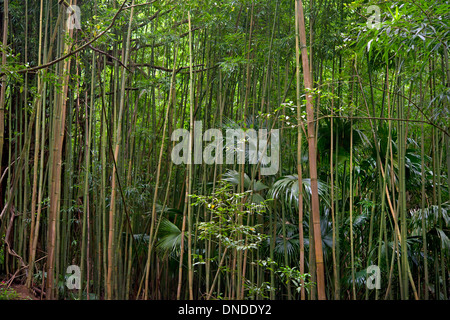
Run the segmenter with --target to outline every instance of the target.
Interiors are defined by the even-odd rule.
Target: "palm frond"
[[[182,234],[181,230],[172,222],[165,218],[161,218],[158,231],[158,240],[156,244],[156,251],[163,256],[166,254],[174,255],[178,255],[180,251],[181,244]]]
[[[298,197],[299,193],[298,178],[298,174],[294,174],[285,176],[275,182],[268,192],[268,196],[272,198],[283,199],[290,205],[298,206]],[[318,192],[320,200],[324,202],[326,206],[330,206],[329,193],[327,184],[319,180],[318,181]],[[302,178],[303,192],[303,197],[310,200],[311,192],[311,180],[308,178]],[[306,205],[308,205],[308,201],[305,201]]]

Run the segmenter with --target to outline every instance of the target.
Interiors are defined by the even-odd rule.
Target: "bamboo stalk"
[[[300,48],[302,56],[302,63],[304,74],[304,82],[307,102],[306,106],[308,126],[309,163],[310,169],[311,191],[311,203],[313,222],[314,238],[315,254],[317,273],[317,282],[318,296],[319,300],[326,300],[325,287],[325,278],[324,267],[321,232],[320,227],[320,213],[318,191],[317,173],[316,152],[316,146],[314,132],[314,112],[312,102],[312,94],[310,91],[312,87],[306,42],[305,27],[302,0],[297,0],[298,17],[299,25],[299,36]]]

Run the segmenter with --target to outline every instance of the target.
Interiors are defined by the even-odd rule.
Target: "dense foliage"
[[[1,21],[0,160],[0,279],[23,284],[48,299],[449,299],[450,290],[450,199],[450,134],[449,1],[251,0],[198,1],[140,0],[24,0],[20,1],[0,0]],[[270,165],[266,157],[256,164],[251,162],[251,145],[244,150],[245,163],[173,163],[172,151],[178,142],[171,137],[178,128],[193,135],[194,121],[202,121],[203,131],[213,128],[224,133],[231,129],[243,129],[245,142],[251,141],[251,131],[279,129],[279,141],[269,137],[268,146],[279,145],[279,169],[275,175],[261,175],[261,169]],[[79,266],[81,290],[72,287],[74,279],[67,267]],[[370,288],[372,266],[380,268],[380,287]],[[200,139],[202,151],[208,144]]]

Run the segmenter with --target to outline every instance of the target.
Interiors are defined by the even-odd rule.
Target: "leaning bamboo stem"
[[[6,85],[7,77],[4,73],[1,78],[0,99],[0,158],[1,160],[3,155],[4,135],[4,125],[5,105]],[[6,68],[7,58],[7,46],[8,36],[9,14],[9,7],[8,9],[9,0],[5,0],[3,4],[3,13],[4,11],[3,20],[3,34],[2,43],[4,50],[2,56],[2,69]]]
[[[299,59],[300,55],[299,44],[299,30],[298,15],[295,15],[295,19],[296,23],[295,27],[296,35],[296,88],[297,110],[297,119],[298,123],[297,134],[297,169],[299,193],[298,196],[299,234],[300,255],[299,258],[299,269],[301,274],[305,274],[304,267],[305,260],[304,253],[304,241],[303,218],[303,192],[302,169],[301,158],[302,160],[302,137],[301,118],[301,114],[300,85],[300,63]],[[305,300],[306,296],[305,295],[304,281],[302,278],[301,283],[301,290],[300,294],[301,300]],[[298,3],[296,0],[295,5],[296,13],[298,9]]]
[[[299,27],[299,39],[302,58],[302,62],[305,88],[306,92],[306,106],[308,126],[309,163],[310,170],[311,192],[311,204],[313,221],[314,239],[315,255],[317,274],[317,282],[318,296],[319,300],[326,300],[325,287],[325,280],[324,265],[320,224],[320,213],[318,191],[317,170],[316,149],[314,123],[314,112],[312,102],[313,97],[310,91],[312,88],[312,83],[308,59],[308,53],[306,45],[305,23],[304,22],[303,5],[302,0],[297,0],[297,4]]]
[[[152,209],[149,243],[145,276],[145,284],[144,299],[148,300],[148,287],[150,267],[150,260],[153,246],[151,245],[154,237],[155,232],[154,228],[156,219],[156,203],[157,199],[160,180],[160,176],[165,137],[166,137],[166,130],[168,123],[169,110],[172,104],[172,98],[175,94],[175,87],[174,89],[175,82],[177,59],[178,46],[176,46],[174,50],[174,54],[173,69],[169,97],[165,115],[164,120],[164,124],[162,134],[161,145],[160,149],[158,165],[156,175],[155,189],[153,198]]]
[[[112,286],[112,276],[114,265],[114,257],[115,245],[114,241],[115,231],[115,207],[116,185],[116,168],[114,165],[113,168],[111,178],[112,179],[111,186],[111,195],[109,217],[109,226],[108,249],[108,260],[107,283],[107,299],[113,299]],[[121,93],[119,103],[119,113],[117,123],[117,129],[115,139],[115,145],[113,157],[115,162],[118,160],[121,136],[122,120],[124,108],[125,92],[125,86],[127,78],[126,75],[126,68],[122,65],[122,70]],[[131,33],[131,28],[133,19],[134,7],[131,8],[131,9],[126,42],[125,54],[123,64],[127,64],[129,56]],[[133,0],[131,5],[135,5]]]
[[[68,60],[64,61],[62,69],[63,79],[62,88],[63,86],[63,92],[59,95],[57,104],[58,108],[55,110],[54,117],[54,134],[52,168],[52,177],[51,183],[49,220],[48,251],[48,292],[47,299],[53,299],[55,294],[54,289],[54,279],[55,257],[59,253],[56,251],[57,245],[57,222],[59,214],[60,204],[61,175],[62,165],[62,146],[65,134],[65,127],[66,109],[68,94],[69,76],[71,61],[70,57]],[[67,42],[64,45],[64,52],[69,51],[69,46]],[[69,38],[73,38],[73,29],[69,29]]]

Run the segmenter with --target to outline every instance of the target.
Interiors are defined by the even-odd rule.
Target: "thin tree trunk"
[[[296,13],[295,18],[296,23],[295,27],[296,35],[296,87],[297,109],[297,121],[298,125],[297,130],[297,164],[298,186],[299,192],[298,196],[299,234],[299,244],[300,248],[299,263],[299,270],[301,274],[305,274],[305,264],[303,219],[303,193],[302,170],[302,130],[304,129],[301,116],[300,82],[300,68],[299,29],[298,15]],[[301,300],[306,300],[304,284],[303,278],[301,281]],[[296,0],[295,5],[295,11],[298,12],[298,3]]]
[[[115,227],[116,223],[115,214],[116,181],[116,174],[118,174],[114,165],[111,176],[111,192],[109,218],[108,256],[107,287],[107,300],[115,299],[112,290],[115,283],[112,278],[113,274],[113,269],[118,265],[115,265],[115,256],[116,244],[114,240],[115,232],[116,232]],[[128,63],[131,34],[131,28],[133,19],[134,7],[131,8],[131,9],[127,35],[125,52],[122,64],[122,72],[121,91],[119,103],[119,112],[117,122],[113,122],[117,125],[115,140],[115,145],[113,157],[115,162],[118,163],[119,151],[121,139],[122,120],[124,108],[125,94],[125,86],[127,78],[125,65]],[[131,6],[135,5],[133,0]]]
[[[3,171],[1,166],[3,157],[4,133],[5,109],[5,105],[6,85],[7,77],[5,73],[1,78],[0,99],[0,176],[2,175]],[[3,5],[3,10],[4,14],[3,17],[3,34],[2,43],[3,47],[2,62],[2,70],[4,70],[6,66],[7,62],[7,47],[8,35],[9,13],[9,9],[8,5],[10,0],[4,0]],[[4,197],[3,193],[1,196]]]
[[[63,62],[62,73],[64,75],[62,85],[63,89],[56,104],[58,106],[54,113],[54,126],[53,128],[54,134],[52,168],[52,173],[50,193],[49,227],[48,240],[48,262],[47,281],[48,281],[46,298],[50,300],[54,298],[55,294],[54,282],[55,278],[54,272],[55,270],[55,257],[58,253],[56,252],[57,244],[57,223],[59,217],[60,201],[61,180],[62,160],[62,148],[65,132],[65,127],[66,109],[68,93],[69,77],[71,59],[70,57]],[[70,50],[67,41],[64,46],[64,54]],[[69,38],[73,38],[73,29],[69,29]]]
[[[308,126],[309,163],[311,187],[311,205],[313,221],[314,239],[315,252],[317,275],[318,300],[326,300],[325,287],[324,258],[323,257],[322,241],[320,225],[320,212],[318,192],[317,167],[314,122],[314,111],[312,103],[313,97],[311,92],[312,84],[308,60],[308,54],[306,44],[305,24],[304,22],[303,5],[302,0],[297,0],[298,18],[299,24],[300,46],[302,57],[303,72],[306,95],[306,106]]]

